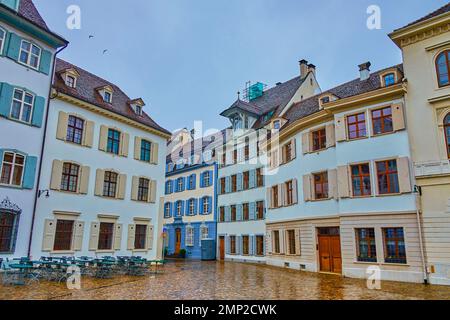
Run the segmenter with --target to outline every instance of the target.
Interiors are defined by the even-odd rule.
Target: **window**
[[[141,148],[140,159],[141,161],[150,162],[151,158],[151,142],[145,140],[141,140]]]
[[[352,187],[353,191],[353,196],[367,196],[371,195],[371,186],[370,171],[370,167],[368,163],[363,164],[353,165],[352,164],[351,169]]]
[[[257,187],[263,187],[264,183],[264,178],[262,173],[262,169],[260,168],[259,167],[256,171],[257,185]]]
[[[249,219],[249,203],[244,203],[243,206],[243,221],[248,221]]]
[[[0,27],[0,55],[3,51],[4,43],[5,42],[6,32],[2,29]]]
[[[178,178],[177,181],[177,190],[178,192],[182,192],[184,187],[184,179],[182,178]]]
[[[294,201],[293,200],[293,182],[292,180],[285,183],[286,193],[286,201],[287,201],[286,205],[288,206],[292,205]]]
[[[244,149],[244,153],[245,161],[248,161],[250,157],[250,153],[249,155],[250,150],[249,147],[250,149],[249,142],[250,144],[249,139],[247,136]]]
[[[286,163],[291,161],[293,159],[291,158],[292,152],[292,142],[290,142],[283,146],[284,159]]]
[[[278,185],[272,187],[272,195],[273,201],[272,201],[274,209],[275,208],[277,208],[279,203],[278,198]]]
[[[16,219],[16,215],[10,212],[0,212],[0,252],[9,252],[12,250],[13,238],[14,231]]]
[[[393,128],[392,111],[391,107],[386,107],[386,108],[375,110],[372,111],[373,133],[374,135],[393,132]]]
[[[166,194],[170,194],[173,193],[172,186],[173,186],[173,182],[174,181],[170,180],[166,182]]]
[[[77,117],[70,115],[68,119],[67,133],[66,137],[66,141],[78,144],[82,143],[83,132],[84,128],[84,120],[81,119]]]
[[[394,263],[405,264],[407,263],[406,258],[406,252],[403,228],[385,228],[383,230],[385,251],[385,263]]]
[[[177,201],[176,204],[176,214],[179,218],[182,214],[182,203],[181,201]]]
[[[171,214],[171,205],[170,203],[166,203],[165,205],[164,214],[164,218],[170,218]]]
[[[16,186],[22,186],[22,178],[24,170],[25,156],[15,153],[9,152],[5,152],[3,157],[2,168],[1,173],[0,184]]]
[[[226,153],[223,153],[222,156],[222,161],[221,162],[222,166],[225,166],[226,164]]]
[[[362,228],[360,229],[356,229],[356,242],[357,256],[357,260],[361,262],[377,262],[376,245],[375,236],[375,232],[373,228]]]
[[[70,251],[72,248],[72,243],[74,224],[74,220],[57,220],[55,234],[54,247],[54,251]]]
[[[264,254],[264,237],[262,236],[256,236],[256,250],[255,254],[258,256],[263,256]]]
[[[210,213],[209,202],[209,198],[207,197],[206,197],[202,198],[203,213],[205,214]]]
[[[274,253],[280,254],[279,253],[281,252],[280,247],[280,234],[278,230],[274,230],[276,231],[273,231],[273,235],[274,247],[273,245]]]
[[[236,236],[230,236],[230,254],[235,254],[237,253],[236,248]]]
[[[328,198],[328,176],[327,172],[324,172],[316,174],[313,175],[314,183],[314,191],[315,199],[324,199]]]
[[[23,40],[22,40],[20,49],[19,60],[20,62],[29,66],[35,69],[38,69],[41,55],[41,49],[37,46],[27,41]]]
[[[107,197],[114,198],[116,197],[116,193],[118,177],[118,174],[113,172],[107,171],[104,174],[104,181],[103,196]]]
[[[210,173],[211,172],[207,171],[203,173],[203,186],[205,187],[209,187],[210,185]]]
[[[317,130],[312,132],[313,151],[316,151],[321,150],[326,148],[326,130],[324,127],[323,129]]]
[[[119,131],[113,129],[109,129],[108,131],[107,148],[107,152],[112,153],[117,155],[119,154],[120,140],[120,135],[121,135]]]
[[[78,181],[80,170],[78,169],[80,169],[79,165],[78,165],[71,163],[65,163],[64,162],[62,171],[61,188],[62,191],[73,192],[77,192]]]
[[[281,126],[281,124],[279,120],[277,120],[273,122],[273,127],[275,130],[279,130]]]
[[[449,63],[450,58],[449,53],[450,55],[450,50],[445,51],[440,54],[439,54],[436,60],[436,68],[438,80],[439,87],[442,87],[450,84],[449,78],[450,62]]]
[[[238,161],[238,153],[236,148],[233,152],[233,162],[235,165]]]
[[[230,191],[235,192],[237,191],[237,175],[233,175],[232,177],[231,175],[232,185],[232,190]]]
[[[288,246],[289,254],[291,255],[295,255],[296,253],[296,243],[295,234],[295,230],[288,230],[287,232],[288,242]]]
[[[384,86],[387,87],[395,84],[395,75],[394,73],[390,73],[388,74],[383,76],[383,78]]]
[[[258,201],[256,204],[256,218],[257,220],[261,220],[264,219],[264,201]]]
[[[383,161],[376,162],[377,173],[378,181],[378,188],[380,194],[392,194],[399,193],[399,183],[397,167],[397,160],[387,160]]]
[[[136,114],[141,115],[142,113],[142,106],[135,105],[137,106],[135,108]]]
[[[249,255],[249,236],[242,236],[242,254],[245,255]]]
[[[365,113],[360,113],[360,114],[348,116],[347,118],[348,134],[349,139],[355,139],[359,138],[366,137],[366,130]]]
[[[188,209],[189,215],[194,215],[195,211],[195,201],[194,199],[190,199],[188,203],[189,207]]]
[[[114,227],[114,223],[109,223],[101,222],[100,224],[99,237],[98,250],[111,250],[112,248],[113,241]]]
[[[221,194],[223,194],[227,191],[225,190],[226,186],[226,182],[225,177],[222,177],[220,180],[220,184],[221,186],[220,191],[221,189]]]
[[[243,188],[244,190],[248,190],[249,188],[249,171],[247,171],[243,173]]]
[[[141,225],[137,224],[135,227],[135,238],[134,249],[141,250],[146,248],[146,247],[147,225]]]
[[[149,200],[148,197],[149,190],[150,180],[145,178],[139,178],[138,193],[138,201],[142,201],[146,202]]]
[[[225,222],[225,207],[220,207],[219,212],[219,221],[221,222]]]
[[[104,101],[108,103],[111,103],[111,99],[112,97],[110,92],[106,91],[104,93]]]
[[[203,239],[208,239],[209,235],[209,231],[207,226],[204,225],[200,227],[200,245],[201,247],[201,243]]]
[[[231,208],[231,221],[233,222],[237,221],[237,214],[236,205],[232,205]]]
[[[75,84],[76,80],[75,77],[68,75],[66,75],[65,83],[66,85],[67,86],[71,88],[75,88]]]
[[[328,96],[324,96],[326,97],[321,98],[321,104],[325,104],[330,102],[330,97]]]
[[[34,101],[34,95],[20,89],[15,89],[14,92],[11,111],[10,117],[13,119],[28,123],[30,123],[32,118],[32,112]]]
[[[444,121],[444,125],[445,137],[448,154],[448,158],[450,159],[450,112],[446,117]]]

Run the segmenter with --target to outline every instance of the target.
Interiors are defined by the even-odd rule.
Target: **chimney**
[[[369,62],[367,62],[360,65],[359,66],[360,76],[360,80],[363,81],[369,79],[370,75],[370,69],[371,63]]]
[[[316,66],[313,64],[308,64],[308,72],[312,72],[314,75],[316,71]]]
[[[306,76],[308,72],[308,61],[304,59],[303,59],[299,61],[300,67],[300,72],[301,78],[307,77]]]
[[[190,132],[191,137],[194,139],[195,137],[195,133],[196,133],[195,129],[192,129]]]

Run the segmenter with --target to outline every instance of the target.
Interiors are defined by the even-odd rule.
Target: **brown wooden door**
[[[320,228],[318,231],[318,244],[319,256],[320,270],[321,272],[342,273],[342,265],[341,248],[340,241],[339,228]]]
[[[175,248],[175,252],[177,255],[180,251],[181,247],[181,230],[182,229],[178,228],[175,230],[176,234],[176,238],[175,236],[176,241]]]
[[[219,250],[220,258],[219,256],[220,261],[223,261],[225,258],[225,236],[224,238],[223,236],[219,238]]]

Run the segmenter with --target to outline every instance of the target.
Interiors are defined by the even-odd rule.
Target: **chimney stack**
[[[307,77],[306,76],[308,72],[308,61],[304,59],[303,59],[299,61],[300,67],[300,72],[301,78]]]
[[[370,69],[371,63],[369,62],[367,62],[360,65],[359,66],[360,76],[360,80],[363,81],[369,79],[370,75]]]
[[[313,64],[308,64],[308,72],[312,72],[314,75],[316,71],[316,66]]]

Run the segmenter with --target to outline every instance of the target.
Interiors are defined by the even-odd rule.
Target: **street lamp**
[[[48,198],[50,197],[49,190],[47,189],[45,190],[38,190],[38,198],[40,198],[44,193],[45,195],[45,197]]]

